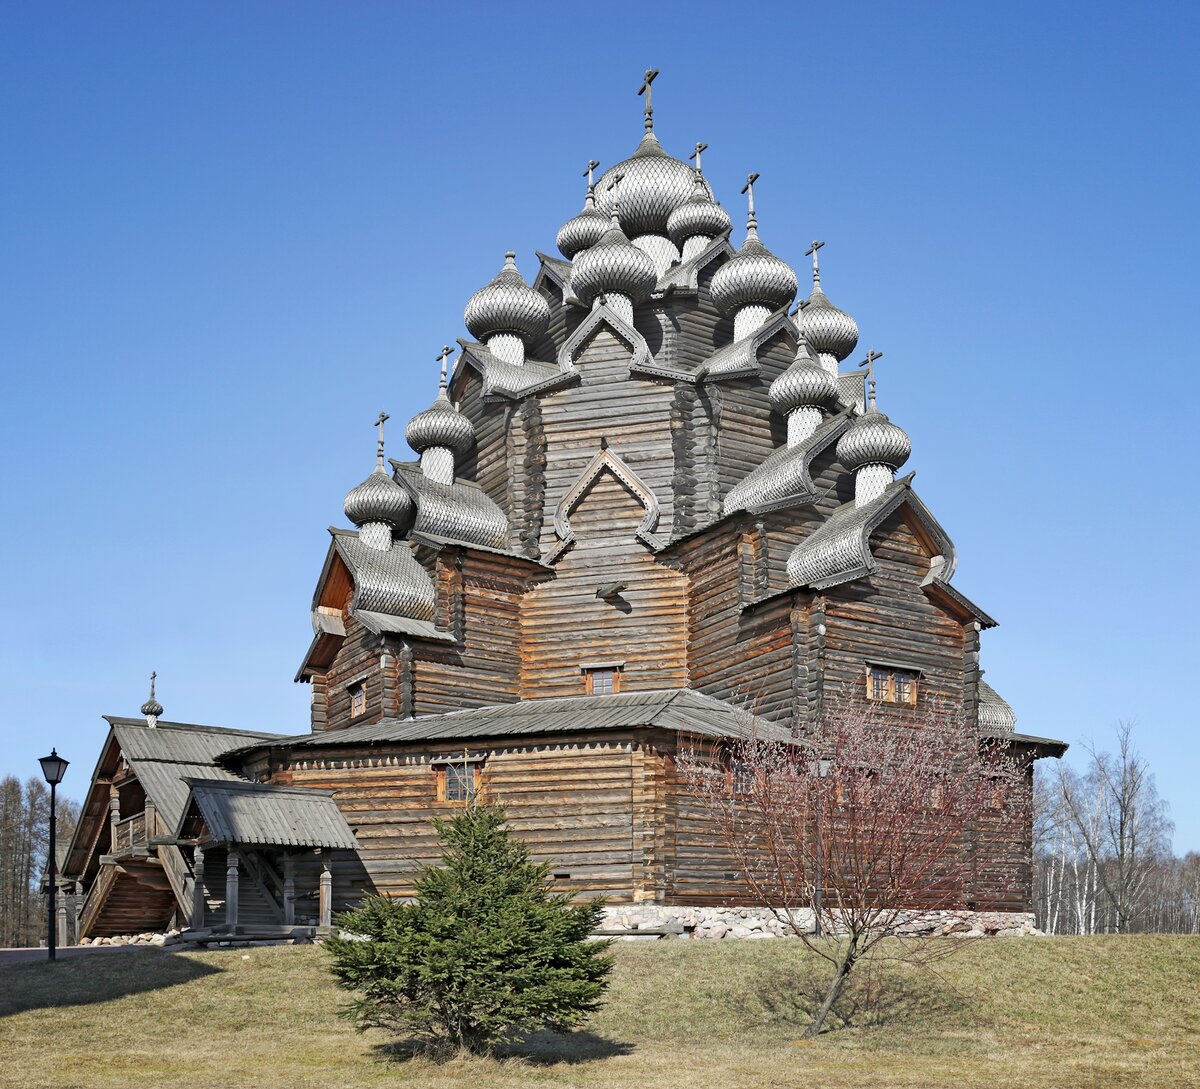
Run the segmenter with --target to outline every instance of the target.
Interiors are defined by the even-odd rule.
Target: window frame
[[[351,720],[358,718],[365,714],[367,710],[366,685],[364,681],[360,680],[348,684],[346,688],[349,699],[349,716]],[[356,702],[358,706],[356,711]]]
[[[900,664],[868,661],[865,665],[865,695],[868,702],[914,707],[918,704],[920,689],[925,676],[919,668]],[[902,684],[908,689],[906,697],[901,696]]]
[[[585,695],[615,695],[621,691],[622,664],[607,664],[590,666],[586,665],[580,667],[584,678],[585,688]],[[611,678],[611,684],[606,690],[596,691],[596,678],[601,676]]]
[[[465,807],[478,798],[481,791],[482,777],[482,761],[460,759],[440,761],[435,765],[437,801],[443,804]],[[450,769],[463,769],[463,779],[467,778],[465,772],[470,769],[470,782],[467,795],[463,797],[451,797],[449,788],[451,782]]]

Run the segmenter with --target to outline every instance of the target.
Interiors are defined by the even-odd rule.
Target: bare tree
[[[849,703],[830,714],[813,736],[797,742],[767,740],[754,730],[724,751],[709,749],[687,753],[681,760],[684,783],[702,801],[754,900],[773,913],[831,967],[828,988],[804,1036],[816,1037],[856,968],[870,957],[925,963],[954,949],[953,943],[932,944],[929,937],[935,914],[964,905],[964,888],[971,870],[964,830],[1001,817],[1010,799],[1025,789],[1023,768],[1000,747],[983,743],[957,716],[931,710],[900,721],[874,706]]]

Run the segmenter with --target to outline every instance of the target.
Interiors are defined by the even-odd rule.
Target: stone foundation
[[[751,907],[694,907],[639,904],[607,907],[600,931],[624,938],[673,937],[703,939],[747,939],[796,938],[793,928],[767,909]],[[914,912],[898,932],[912,935],[925,934],[969,937],[1038,935],[1033,913],[961,911]],[[799,909],[794,914],[800,925],[813,933],[815,918],[811,909]]]

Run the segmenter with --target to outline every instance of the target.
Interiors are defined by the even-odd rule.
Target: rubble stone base
[[[637,940],[644,931],[646,937],[671,937],[713,940],[796,938],[794,927],[767,909],[752,907],[696,907],[638,904],[606,907],[601,932]],[[966,937],[1002,936],[1007,937],[1039,935],[1032,912],[986,912],[960,911],[913,912],[897,932],[912,935],[950,935]],[[814,931],[815,916],[811,909],[799,909],[791,913],[797,925],[809,933]]]

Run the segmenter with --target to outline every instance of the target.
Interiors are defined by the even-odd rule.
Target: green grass
[[[100,955],[0,969],[0,1087],[187,1087],[323,1089],[400,1084],[417,1089],[475,1084],[481,1089],[538,1086],[687,1089],[918,1087],[1182,1087],[1200,1085],[1200,939],[1176,937],[979,940],[938,965],[942,980],[903,966],[891,972],[876,1009],[806,1045],[802,1040],[808,958],[798,944],[780,942],[620,944],[610,1001],[582,1034],[539,1038],[520,1055],[502,1059],[463,1058],[444,1065],[395,1057],[381,1034],[359,1035],[336,1013],[346,997],[333,986],[319,947],[267,948],[183,954],[158,951]]]

